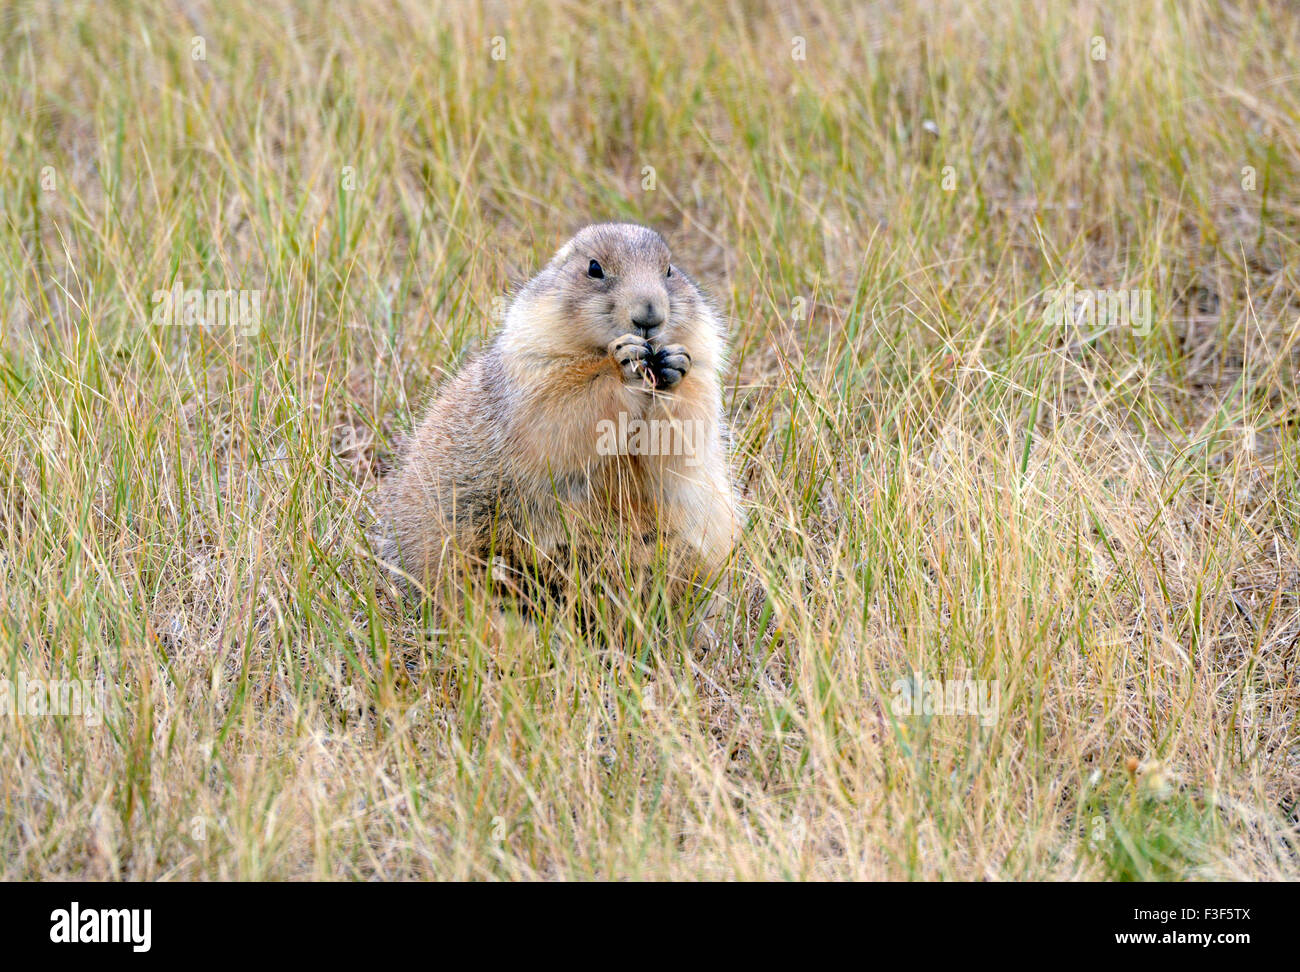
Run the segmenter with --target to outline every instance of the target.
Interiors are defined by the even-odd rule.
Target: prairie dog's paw
[[[648,362],[648,366],[654,378],[656,388],[668,389],[677,385],[691,368],[692,361],[690,355],[682,345],[667,345],[654,352]]]
[[[639,335],[626,334],[609,343],[607,349],[609,354],[618,366],[624,382],[640,382],[647,370],[647,364],[653,352],[647,340]]]

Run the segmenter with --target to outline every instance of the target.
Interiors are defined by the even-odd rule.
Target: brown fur
[[[647,563],[656,549],[670,551],[674,582],[693,583],[715,574],[728,561],[740,524],[728,461],[719,374],[726,360],[721,322],[688,276],[670,263],[667,244],[652,230],[629,224],[600,224],[583,228],[516,296],[494,341],[441,389],[408,443],[400,470],[385,483],[379,504],[385,525],[385,557],[428,590],[459,555],[482,564],[494,556],[513,566],[551,566],[562,576],[574,552],[588,563],[611,551],[611,538],[624,538]],[[684,454],[601,454],[600,420],[618,424],[622,412],[626,421],[656,419],[663,430],[698,420]],[[653,323],[655,307],[665,319],[647,334],[633,325],[633,317]],[[689,368],[679,380],[669,368],[687,354]],[[632,335],[632,360],[614,345]],[[598,261],[605,278],[592,279],[592,260]]]

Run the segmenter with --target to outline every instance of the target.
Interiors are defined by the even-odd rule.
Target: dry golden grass
[[[218,3],[11,3],[0,14],[0,585],[0,677],[101,681],[105,719],[0,715],[0,878],[1296,878],[1300,851],[1297,653],[1300,642],[1300,16],[1289,3],[826,2],[636,5],[371,3],[360,7],[240,0]],[[589,630],[554,614],[530,629],[486,592],[445,632],[390,597],[364,541],[366,506],[418,404],[494,326],[495,301],[583,222],[628,218],[660,228],[732,322],[735,360],[727,391],[750,522],[711,650],[697,651],[679,611],[614,606]],[[1065,285],[1151,291],[1152,327],[1061,327],[1048,320],[1043,293]],[[155,324],[153,293],[183,287],[261,292],[257,330]],[[895,712],[894,686],[908,675],[997,687],[995,717]]]

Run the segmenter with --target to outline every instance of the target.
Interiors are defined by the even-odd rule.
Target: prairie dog
[[[634,554],[668,550],[674,583],[702,582],[724,567],[738,535],[740,522],[729,462],[719,380],[726,353],[722,323],[693,281],[670,261],[669,247],[658,233],[635,224],[595,224],[580,230],[514,297],[492,342],[441,388],[407,443],[399,469],[382,487],[379,506],[385,529],[383,556],[426,589],[434,588],[458,554],[480,564],[497,559],[522,569],[554,568],[562,577],[576,553],[582,561],[608,554],[626,540]]]

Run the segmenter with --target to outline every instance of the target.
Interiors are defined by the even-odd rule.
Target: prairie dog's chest
[[[645,461],[641,456],[625,455],[598,456],[582,469],[553,480],[551,502],[558,503],[565,517],[577,520],[576,527],[582,522],[620,523],[631,529],[640,529],[643,524],[652,523],[656,517],[656,506]]]

